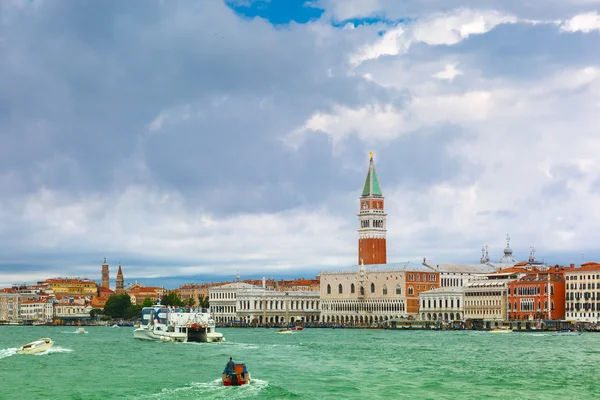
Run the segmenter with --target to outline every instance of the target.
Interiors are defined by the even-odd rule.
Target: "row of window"
[[[263,304],[266,303],[266,309],[277,310],[285,310],[285,305],[284,301],[272,300],[267,300],[263,301],[259,300],[254,300],[252,304],[251,301],[242,301],[239,303],[240,309],[245,310],[251,309],[251,304],[254,306],[252,309],[261,310],[263,309]],[[289,302],[289,309],[292,310],[319,309],[318,308],[319,301],[299,300],[293,300]]]
[[[401,312],[405,311],[405,305],[403,302],[385,303],[361,303],[363,302],[351,304],[349,303],[324,303],[322,307],[322,311],[348,312],[352,312],[356,313],[361,312]]]
[[[570,292],[566,293],[566,300],[577,300],[581,299],[590,300],[588,299],[595,300],[597,297],[600,301],[600,292],[597,293],[597,296],[592,292],[579,293],[575,292]]]
[[[503,293],[499,291],[495,291],[493,292],[465,292],[465,296],[474,297],[484,297],[501,296],[502,294]]]
[[[543,294],[546,295],[548,291],[548,285],[544,285],[542,286],[527,286],[513,287],[513,295],[526,296],[536,295],[540,295],[543,290]],[[554,286],[551,286],[550,291],[551,295],[554,295]],[[510,296],[511,292],[510,286],[508,289],[508,293]]]
[[[447,299],[441,300],[433,299],[427,299],[427,302],[424,298],[422,301],[422,308],[428,308],[432,308],[432,304],[434,309],[437,308],[442,308],[442,307],[446,308],[450,307],[451,308],[455,308],[455,299],[450,299],[450,301]],[[460,299],[456,299],[456,308],[460,308]],[[427,307],[426,306],[427,303]]]
[[[210,293],[210,298],[213,299],[235,299],[236,297],[236,293],[230,292],[212,292],[214,293]]]
[[[382,220],[372,220],[374,229],[375,228],[384,228],[384,221]],[[371,220],[361,220],[360,223],[361,228],[370,228],[371,226]]]
[[[395,294],[400,296],[402,291],[400,284],[396,285]],[[409,286],[407,290],[407,295],[414,295],[414,290],[413,286]],[[365,296],[365,290],[363,286],[359,286],[359,292],[360,296]],[[344,292],[343,285],[339,283],[338,288],[338,294],[343,294]],[[355,294],[356,290],[355,285],[352,283],[350,287],[350,294]],[[375,294],[375,284],[371,282],[370,289],[370,293]],[[388,295],[388,290],[385,284],[382,289],[382,295]],[[327,286],[327,295],[332,293],[331,285],[329,283]],[[436,289],[434,286],[430,286],[430,290]],[[423,285],[423,290],[427,290],[426,285]],[[420,284],[417,288],[417,290],[421,290]]]
[[[584,280],[586,279],[586,275],[567,275],[566,278],[566,280],[576,280],[581,279],[579,280]],[[587,275],[587,279],[590,280],[590,279],[594,279],[594,275]],[[595,275],[595,279],[600,279],[600,274],[596,274],[598,275]]]
[[[434,274],[416,274],[416,281],[419,282],[421,281],[426,282],[427,280],[431,282],[435,282],[436,280],[436,275]],[[415,274],[408,274],[408,281],[415,281]]]
[[[577,284],[575,283],[571,283],[566,285],[567,290],[574,290],[578,289],[582,290],[589,289],[596,289],[596,287],[595,283],[587,283],[587,288],[585,283],[581,283]],[[598,289],[600,289],[600,282],[598,285]]]

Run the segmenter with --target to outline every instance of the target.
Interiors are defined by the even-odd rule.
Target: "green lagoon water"
[[[144,342],[133,339],[133,328],[87,327],[88,334],[74,334],[75,327],[0,326],[0,399],[292,399],[573,399],[598,398],[600,394],[600,333],[586,333],[578,337],[536,333],[492,334],[474,331],[408,331],[329,329],[309,329],[289,335],[278,335],[274,329],[220,329],[227,341],[223,343],[178,343]],[[246,362],[253,379],[251,385],[230,388],[220,386],[220,375],[230,355],[238,362]],[[54,348],[44,355],[18,355],[14,353],[20,345],[41,337],[49,337],[56,341]]]

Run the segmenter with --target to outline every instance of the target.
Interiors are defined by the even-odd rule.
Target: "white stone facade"
[[[435,289],[438,285],[438,275],[428,267],[420,265],[413,265],[409,267],[384,269],[387,265],[379,265],[380,269],[368,269],[364,266],[356,267],[355,271],[330,272],[321,271],[321,321],[325,323],[341,324],[353,326],[360,326],[385,323],[387,321],[398,319],[415,318],[418,314],[418,301],[420,291]]]
[[[210,311],[216,323],[240,322],[237,310],[238,291],[241,289],[248,289],[252,288],[257,289],[261,288],[241,281],[237,281],[232,283],[211,287],[209,289],[209,295]]]
[[[19,312],[21,320],[39,321],[48,322],[52,322],[54,314],[54,304],[53,300],[49,299],[41,299],[39,300],[30,300],[22,302],[19,307]]]
[[[507,319],[507,285],[509,281],[504,279],[490,280],[484,280],[469,282],[464,289],[464,319],[491,321],[502,321]]]
[[[571,271],[565,272],[565,282],[566,286],[565,297],[565,309],[566,319],[571,321],[595,323],[600,322],[600,265],[596,265],[583,268],[577,268]]]
[[[237,299],[237,314],[240,319],[248,324],[257,323],[255,324],[272,323],[279,324],[284,323],[288,324],[299,323],[312,323],[319,322],[320,316],[320,303],[319,292],[311,291],[276,291],[260,288],[247,288],[238,290]]]
[[[420,294],[420,319],[426,321],[441,321],[450,322],[463,320],[464,316],[464,287],[442,287],[437,289],[431,290]]]

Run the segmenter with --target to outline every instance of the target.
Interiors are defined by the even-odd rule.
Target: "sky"
[[[2,0],[0,12],[0,286],[66,276],[100,280],[100,265],[106,256],[114,280],[120,262],[126,280],[174,287],[182,283],[265,277],[314,277],[321,270],[335,270],[356,265],[359,198],[372,151],[388,212],[387,262],[478,263],[482,245],[488,244],[492,261],[500,258],[509,233],[515,258],[525,261],[533,244],[537,257],[551,264],[599,260],[600,198],[600,0],[432,0],[417,2],[393,0],[246,0],[83,2],[76,0]]]

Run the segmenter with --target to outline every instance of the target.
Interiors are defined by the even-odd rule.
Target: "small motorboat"
[[[488,331],[490,333],[512,333],[512,330],[507,328],[496,328]]]
[[[555,335],[568,336],[578,336],[582,334],[582,331],[576,330],[565,329],[561,329],[554,332]]]
[[[239,386],[249,384],[251,379],[250,374],[247,370],[245,363],[236,363],[233,372],[228,375],[225,370],[222,376],[222,380],[223,386]]]
[[[85,334],[89,333],[84,329],[86,328],[81,327],[79,328],[75,331],[75,333],[80,334]]]
[[[54,344],[52,340],[48,338],[42,338],[35,341],[29,343],[22,346],[17,350],[17,354],[35,354],[44,352],[50,349]]]
[[[293,333],[293,330],[288,328],[281,328],[283,329],[279,329],[276,333],[281,334],[289,334]]]
[[[303,327],[291,327],[290,329],[294,331],[302,331],[303,329]]]

